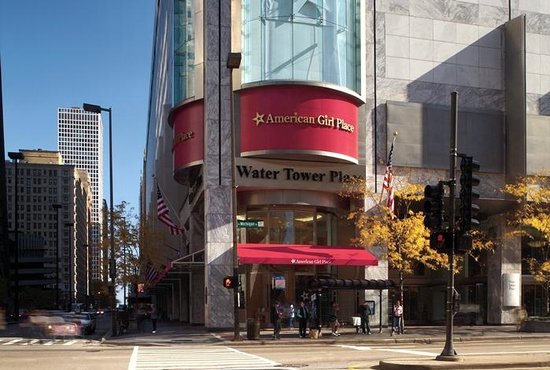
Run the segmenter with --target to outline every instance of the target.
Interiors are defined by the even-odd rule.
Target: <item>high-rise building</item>
[[[91,281],[102,280],[102,251],[101,247],[103,216],[101,210],[103,195],[103,135],[101,115],[96,113],[87,112],[80,108],[58,108],[58,148],[66,164],[71,164],[88,172],[93,193],[91,214],[92,220],[89,251],[91,268]]]
[[[148,125],[142,182],[141,215],[149,230],[164,232],[163,242],[146,244],[150,266],[145,288],[170,319],[224,329],[251,317],[269,322],[269,309],[276,300],[288,303],[311,299],[323,314],[320,320],[326,324],[332,300],[338,301],[342,318],[353,316],[360,301],[371,300],[382,313],[389,312],[399,290],[379,291],[363,284],[362,280],[399,280],[399,275],[379,248],[369,249],[377,254],[376,266],[341,257],[359,231],[340,217],[357,208],[341,195],[345,179],[361,175],[377,201],[386,199],[386,189],[402,190],[405,181],[424,185],[456,177],[454,161],[450,170],[451,92],[459,92],[456,153],[472,157],[481,164],[480,207],[484,217],[479,228],[497,242],[494,252],[466,259],[454,286],[462,298],[461,307],[475,323],[511,324],[517,321],[518,307],[524,303],[530,315],[546,315],[548,291],[538,283],[523,261],[541,255],[534,243],[547,245],[547,240],[515,237],[505,215],[511,205],[501,188],[521,177],[548,172],[550,136],[550,9],[545,1],[432,0],[382,1],[338,0],[312,1],[231,0],[157,0]],[[432,271],[421,266],[408,278],[401,296],[405,316],[410,325],[442,322],[446,314],[447,271]],[[171,229],[158,222],[160,194],[172,220],[185,230],[182,237],[169,234]],[[352,281],[355,288],[326,284],[320,296],[314,280]],[[239,276],[238,289],[225,289],[224,276]],[[387,324],[387,314],[370,322]],[[238,301],[238,310],[226,310]],[[374,202],[364,199],[366,209]]]
[[[72,302],[84,302],[89,294],[88,286],[89,266],[86,253],[89,242],[91,198],[91,190],[87,173],[73,165],[64,164],[60,152],[41,150],[19,150],[23,158],[18,162],[17,190],[15,178],[15,167],[12,161],[6,161],[8,227],[12,232],[12,240],[15,230],[15,221],[17,216],[17,231],[19,235],[19,265],[18,278],[20,293],[27,288],[41,288],[53,291],[59,277],[60,305],[68,304],[70,295]],[[19,199],[16,213],[15,211],[15,198]],[[37,268],[37,264],[43,264],[43,269]],[[56,274],[56,267],[59,267],[59,275]]]

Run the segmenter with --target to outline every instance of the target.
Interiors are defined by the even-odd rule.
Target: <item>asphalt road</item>
[[[342,369],[375,369],[382,359],[435,357],[442,351],[442,344],[408,344],[358,345],[311,343],[306,341],[297,345],[280,345],[276,342],[260,346],[234,346],[223,344],[178,344],[159,346],[111,346],[83,339],[75,341],[57,341],[53,343],[31,343],[25,340],[13,343],[7,342],[0,343],[0,369],[64,370],[85,369],[104,370],[133,369],[165,369],[169,368],[188,369]],[[479,354],[495,357],[517,353],[548,353],[550,344],[539,340],[520,340],[522,341],[473,342],[455,343],[455,348],[460,356]]]

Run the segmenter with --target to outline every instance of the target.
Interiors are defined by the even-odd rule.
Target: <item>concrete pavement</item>
[[[323,345],[332,344],[363,345],[375,345],[401,343],[442,343],[442,349],[445,342],[446,330],[444,326],[408,326],[404,334],[391,336],[389,331],[385,327],[380,333],[377,329],[372,335],[357,334],[355,327],[343,327],[339,330],[341,334],[338,338],[330,335],[330,330],[325,327],[323,336],[319,339],[299,338],[297,329],[283,329],[281,333],[281,339],[273,341],[271,329],[261,330],[259,339],[247,339],[247,330],[242,328],[240,340],[235,341],[233,331],[210,331],[202,326],[193,326],[171,322],[159,322],[156,333],[151,333],[151,328],[146,326],[145,331],[139,334],[133,324],[126,334],[115,337],[105,337],[102,342],[109,345],[127,345],[156,346],[169,345],[177,343],[202,343],[221,344],[233,346],[277,344],[279,346],[290,345],[295,346],[302,343]],[[436,360],[432,357],[388,360],[381,361],[379,368],[383,370],[416,369],[509,369],[544,368],[550,369],[550,348],[547,354],[520,354],[493,356],[479,356],[473,355],[452,357],[452,361]],[[454,343],[470,341],[505,341],[539,338],[550,342],[550,333],[534,333],[518,332],[515,326],[455,326],[453,333]]]
[[[240,340],[234,340],[233,330],[211,331],[202,326],[196,326],[173,322],[159,322],[156,333],[152,333],[150,323],[146,323],[143,332],[138,332],[135,322],[131,322],[129,330],[120,336],[112,337],[109,330],[110,325],[106,322],[98,328],[98,335],[104,345],[121,346],[166,346],[179,343],[200,344],[220,344],[233,346],[278,344],[277,346],[308,344],[320,345],[324,346],[334,344],[359,345],[373,345],[417,343],[441,343],[443,348],[446,332],[444,326],[407,326],[405,334],[392,336],[386,327],[380,332],[374,329],[372,335],[357,334],[354,326],[345,326],[340,329],[341,336],[333,337],[328,328],[323,328],[323,335],[320,339],[299,338],[297,329],[284,328],[281,333],[281,339],[274,341],[272,337],[272,329],[261,330],[259,339],[247,339],[247,329],[242,327]],[[510,369],[543,368],[550,369],[550,348],[548,353],[536,354],[522,354],[491,356],[458,356],[452,359],[457,361],[436,361],[433,357],[387,360],[381,361],[379,368],[383,370],[412,369],[485,369],[506,368]],[[550,342],[550,333],[536,333],[518,332],[515,326],[454,326],[454,343],[481,341],[506,341],[526,339],[540,339]],[[0,331],[1,336],[11,336],[25,334],[17,329],[17,324],[10,324],[7,331]]]

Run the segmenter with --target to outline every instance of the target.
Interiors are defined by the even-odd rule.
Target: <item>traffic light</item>
[[[480,164],[472,158],[474,157],[462,155],[461,158],[461,164],[460,166],[461,170],[460,185],[461,183],[460,195],[461,231],[464,233],[468,232],[473,227],[479,226],[479,221],[475,218],[479,211],[479,205],[472,203],[472,199],[477,199],[480,197],[479,193],[474,191],[473,187],[480,185],[480,179],[472,174],[480,170]]]
[[[230,276],[225,276],[223,280],[223,286],[228,289],[232,289],[238,286],[236,277]]]
[[[424,214],[425,212],[424,225],[433,231],[438,231],[443,229],[443,210],[444,206],[443,201],[444,191],[443,182],[440,181],[437,185],[427,185],[424,190],[425,201],[424,204]]]
[[[450,253],[452,246],[452,233],[448,231],[437,231],[430,234],[430,247],[440,253]]]

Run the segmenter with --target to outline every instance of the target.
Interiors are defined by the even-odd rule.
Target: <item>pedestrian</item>
[[[340,336],[340,334],[338,331],[340,324],[338,319],[339,311],[340,310],[339,305],[336,301],[337,300],[333,300],[331,308],[331,313],[329,317],[329,321],[331,326],[332,335],[335,336]]]
[[[306,336],[306,332],[307,322],[309,318],[310,314],[308,309],[303,301],[300,302],[300,307],[297,309],[296,316],[298,320],[299,326],[299,334],[300,338],[305,338]]]
[[[287,312],[288,316],[288,327],[290,328],[294,328],[295,309],[293,304],[290,304]]]
[[[274,341],[280,339],[281,324],[281,320],[283,316],[283,312],[282,307],[279,301],[277,299],[272,306],[271,311],[271,321],[273,325],[274,332],[273,337]]]
[[[136,314],[136,319],[138,331],[140,333],[144,332],[145,321],[147,316],[147,313],[144,304],[140,303],[137,305]]]
[[[151,303],[150,308],[150,317],[152,324],[152,333],[155,334],[156,332],[157,326],[158,312],[155,305]]]
[[[521,331],[522,327],[527,319],[528,317],[528,313],[525,305],[522,305],[518,310],[518,317],[517,324],[516,329],[517,327],[517,331]]]
[[[401,304],[400,300],[397,300],[393,307],[392,312],[392,330],[391,335],[393,336],[394,335],[394,331],[397,331],[397,335],[402,333],[401,328],[401,322],[403,311],[403,307]]]
[[[361,329],[363,334],[371,335],[371,332],[369,320],[369,316],[372,315],[372,311],[371,307],[366,300],[365,300],[363,304],[359,306],[359,312],[361,320]]]
[[[310,303],[310,307],[309,312],[310,310],[309,326],[310,330],[309,333],[311,338],[316,339],[320,338],[322,336],[321,331],[321,322],[319,312],[319,301],[316,297],[312,296],[312,299]]]

